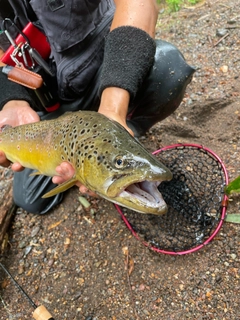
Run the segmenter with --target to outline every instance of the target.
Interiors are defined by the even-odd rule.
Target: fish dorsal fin
[[[70,188],[76,184],[77,180],[74,176],[73,178],[61,184],[54,188],[50,191],[43,195],[42,198],[47,198],[63,192]]]

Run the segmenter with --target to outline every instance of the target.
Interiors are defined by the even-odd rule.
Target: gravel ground
[[[8,235],[9,241],[1,261],[9,270],[37,305],[44,304],[56,319],[101,320],[131,320],[188,319],[205,320],[212,319],[221,320],[240,319],[240,273],[239,266],[240,252],[239,239],[240,225],[225,223],[219,233],[210,244],[191,254],[175,256],[154,253],[139,242],[125,226],[114,206],[105,200],[89,198],[90,208],[86,209],[79,201],[78,188],[72,188],[61,205],[45,216],[37,216],[18,209]],[[240,161],[238,156],[240,147],[239,133],[240,129],[239,77],[240,65],[240,9],[238,0],[220,1],[203,1],[194,8],[183,8],[178,13],[168,14],[160,9],[157,37],[171,42],[180,48],[188,62],[198,68],[181,105],[173,115],[153,128],[141,141],[151,151],[170,144],[181,142],[198,143],[210,148],[216,152],[225,163],[231,180],[240,174]],[[8,278],[0,270],[0,319],[31,319],[32,308]],[[229,202],[228,213],[240,213],[240,195],[233,195]]]

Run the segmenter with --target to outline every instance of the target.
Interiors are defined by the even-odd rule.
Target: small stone
[[[144,314],[148,316],[149,315],[151,314],[147,311],[149,310],[144,309],[143,312]]]
[[[26,256],[31,252],[32,248],[32,246],[27,246],[25,249],[25,256]]]
[[[145,285],[144,284],[140,284],[139,287],[139,291],[143,291],[145,289]]]
[[[48,266],[51,267],[53,265],[54,261],[54,259],[50,259],[48,262]]]
[[[228,72],[228,66],[226,65],[222,66],[221,65],[220,70],[221,72],[226,73]]]
[[[20,275],[24,273],[24,265],[21,264],[18,269],[18,274]]]
[[[218,29],[216,30],[216,34],[218,37],[222,37],[225,36],[228,32],[228,30],[224,28],[220,28],[222,29]]]
[[[38,233],[40,229],[40,228],[41,227],[37,226],[34,228],[33,229],[31,233],[31,237],[35,237]]]
[[[236,259],[237,255],[233,253],[233,254],[230,255],[233,260],[235,260]]]
[[[26,242],[25,241],[21,241],[18,246],[21,250],[22,249],[26,247]]]

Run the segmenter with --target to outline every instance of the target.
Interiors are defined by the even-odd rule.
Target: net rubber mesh
[[[168,212],[161,216],[141,214],[125,208],[121,208],[121,212],[125,221],[132,232],[154,249],[169,252],[182,252],[191,250],[206,242],[216,230],[222,222],[224,217],[222,203],[225,197],[223,191],[226,181],[226,173],[223,169],[221,162],[211,153],[205,149],[193,146],[181,146],[169,148],[154,155],[171,170],[173,174],[173,179],[168,182],[162,182],[158,188],[168,206]]]

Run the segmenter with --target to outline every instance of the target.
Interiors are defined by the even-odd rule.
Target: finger
[[[10,162],[6,157],[4,153],[5,152],[0,151],[0,165],[4,167],[8,167],[10,164]]]
[[[11,167],[13,171],[19,172],[23,170],[24,170],[24,168],[20,163],[16,162],[17,163],[13,163]]]
[[[92,191],[88,189],[88,188],[83,185],[80,185],[80,186],[77,184],[79,187],[79,191],[84,194],[86,194],[93,197],[98,197],[98,195]]]
[[[70,179],[74,176],[75,172],[74,168],[73,167],[70,163],[66,162],[61,163],[58,167],[57,165],[56,171],[58,174],[60,176],[66,180]]]
[[[52,182],[55,184],[61,184],[67,180],[59,176],[55,176],[52,178]]]

